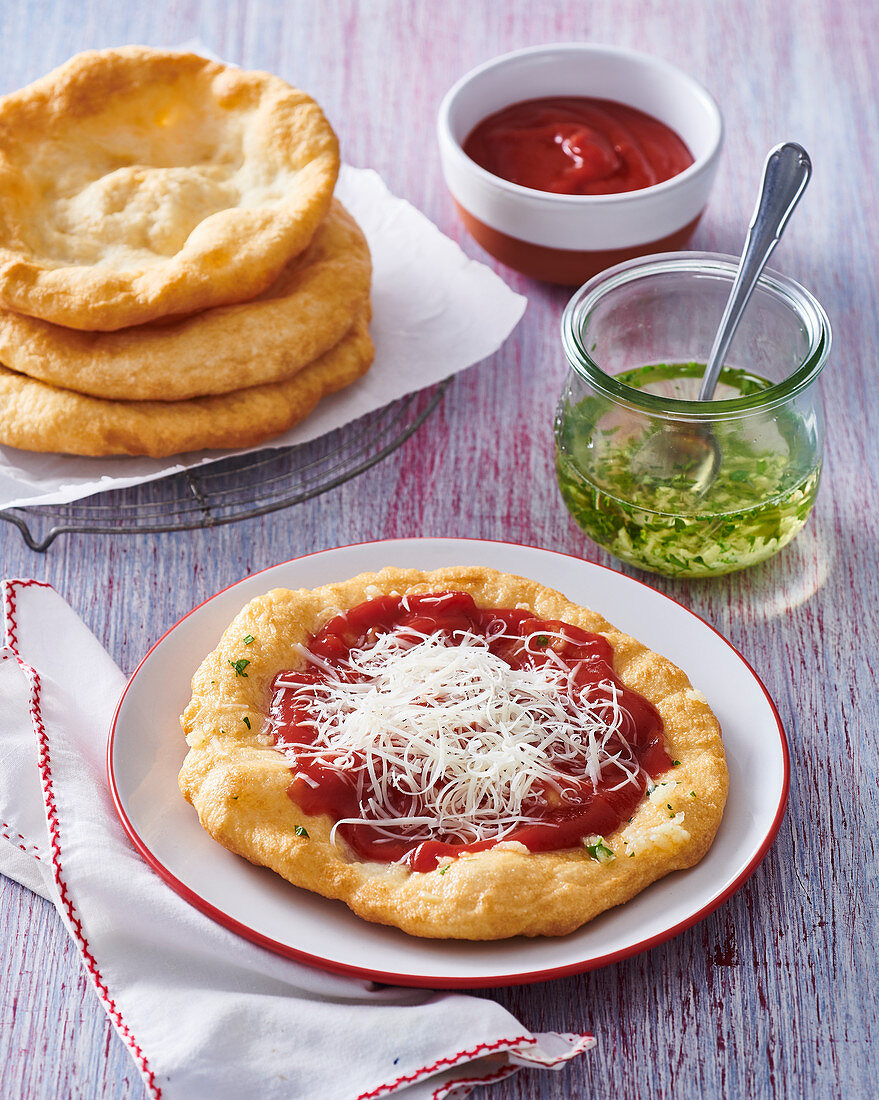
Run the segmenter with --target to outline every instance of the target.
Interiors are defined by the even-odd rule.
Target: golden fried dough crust
[[[371,272],[370,252],[362,232],[340,203],[334,201],[326,221],[319,227],[309,247],[286,266],[272,285],[259,296],[245,303],[216,307],[165,323],[155,322],[112,332],[83,332],[6,310],[0,310],[0,362],[21,373],[86,395],[121,400],[175,401],[236,390],[289,378],[341,340],[368,301]]]
[[[609,908],[621,904],[664,875],[694,865],[707,851],[720,823],[727,792],[727,772],[718,724],[704,699],[679,668],[591,612],[533,581],[480,567],[421,571],[390,568],[312,590],[275,590],[248,603],[192,678],[193,697],[181,719],[190,749],[180,774],[180,789],[197,810],[202,826],[221,844],[257,864],[269,867],[296,885],[345,902],[358,916],[424,937],[488,940],[513,936],[565,935]],[[330,842],[331,818],[307,815],[285,794],[292,779],[287,761],[266,734],[271,681],[279,671],[303,666],[294,644],[304,643],[335,614],[382,595],[450,591],[468,591],[480,607],[526,607],[543,619],[556,619],[606,636],[614,649],[614,669],[622,681],[655,704],[665,723],[667,751],[679,764],[659,779],[655,793],[643,799],[632,820],[604,840],[617,858],[600,864],[583,848],[541,853],[499,847],[458,857],[443,871],[411,872],[401,865],[366,862]],[[245,678],[231,666],[243,657],[248,661]]]
[[[368,319],[366,310],[339,343],[289,379],[229,393],[177,402],[104,400],[51,386],[0,367],[0,443],[33,451],[56,452],[84,455],[126,454],[159,457],[190,451],[215,448],[230,449],[254,445],[281,433],[306,417],[323,397],[354,382],[367,371],[372,362],[373,346],[368,331]]]
[[[23,89],[0,98],[0,306],[73,328],[110,330],[251,298],[269,286],[287,262],[305,248],[328,210],[339,167],[338,141],[321,111],[310,97],[268,73],[242,71],[192,54],[135,46],[83,53]]]

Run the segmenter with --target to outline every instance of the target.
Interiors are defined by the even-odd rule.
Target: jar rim
[[[562,343],[571,368],[606,398],[648,412],[688,420],[713,421],[770,409],[788,402],[813,382],[826,364],[832,340],[829,318],[821,305],[809,291],[790,278],[768,268],[760,276],[757,287],[787,305],[803,323],[809,342],[808,350],[794,371],[781,381],[749,395],[723,400],[699,401],[659,396],[625,384],[603,370],[592,357],[581,338],[582,319],[607,295],[620,287],[650,276],[675,273],[711,274],[726,277],[731,284],[739,263],[739,258],[724,254],[705,252],[678,252],[641,257],[619,264],[598,274],[578,290],[566,305],[561,322]]]

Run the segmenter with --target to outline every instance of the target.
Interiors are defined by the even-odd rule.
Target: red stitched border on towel
[[[85,967],[110,1018],[123,1040],[129,1048],[154,1100],[161,1100],[161,1090],[143,1052],[121,1015],[102,977],[96,961],[90,949],[62,872],[61,861],[60,826],[55,800],[48,737],[41,715],[41,684],[39,674],[20,657],[18,650],[16,611],[18,589],[34,586],[48,588],[53,587],[43,582],[29,579],[5,581],[4,585],[6,632],[6,644],[15,656],[31,687],[30,700],[30,714],[39,745],[39,768],[49,828],[52,871],[69,925],[81,952]]]
[[[0,821],[0,834],[8,841],[36,860],[41,860],[40,849],[35,845],[29,845],[26,838],[16,831],[12,826],[5,822]]]
[[[537,1046],[538,1040],[531,1036],[523,1035],[512,1039],[501,1039],[491,1043],[482,1043],[475,1047],[441,1059],[410,1074],[401,1076],[374,1089],[360,1094],[355,1100],[370,1100],[390,1093],[402,1086],[410,1084],[440,1070],[449,1068],[496,1051],[508,1051],[527,1046]],[[505,1066],[485,1076],[458,1079],[441,1085],[432,1095],[432,1100],[442,1100],[453,1088],[468,1084],[494,1083],[523,1066]],[[590,1048],[594,1042],[594,1036],[590,1033],[567,1033],[578,1035],[579,1041],[571,1052],[554,1059],[535,1060],[534,1067],[557,1065]]]
[[[455,1079],[440,1086],[432,1095],[431,1100],[446,1100],[454,1091],[464,1087],[482,1085],[495,1083],[517,1072],[523,1067],[506,1065],[489,1074]],[[464,1095],[468,1095],[470,1090]]]
[[[411,1084],[423,1077],[444,1068],[451,1068],[463,1061],[468,1061],[477,1056],[481,1056],[501,1049],[506,1050],[524,1045],[536,1045],[537,1040],[531,1036],[524,1035],[511,1039],[501,1039],[491,1043],[482,1043],[473,1048],[459,1052],[452,1056],[439,1059],[430,1065],[425,1066],[411,1074],[401,1076],[368,1092],[361,1093],[355,1100],[369,1100],[391,1092],[405,1084]]]
[[[527,1069],[527,1066],[501,1066],[490,1074],[484,1074],[479,1077],[457,1077],[438,1088],[431,1096],[430,1100],[443,1100],[451,1095],[454,1090],[469,1086],[473,1087],[463,1095],[468,1097],[473,1088],[478,1085],[494,1085],[496,1081],[500,1081],[517,1073],[519,1069]],[[577,1055],[589,1050],[595,1043],[595,1036],[588,1032],[564,1032],[565,1036],[572,1038],[576,1036],[578,1040],[568,1053],[555,1058],[545,1058],[535,1059],[534,1068],[558,1066],[560,1062],[567,1062]],[[527,1057],[524,1053],[521,1057]]]
[[[474,1086],[494,1083],[511,1075],[520,1069],[529,1067],[518,1065],[506,1065],[487,1075],[457,1078],[441,1084],[432,1095],[431,1100],[444,1100],[455,1090],[469,1085]],[[534,1060],[534,1068],[547,1067],[554,1067],[561,1062],[569,1060],[591,1048],[596,1041],[591,1033],[565,1033],[567,1037],[577,1036],[578,1041],[567,1054],[553,1059]]]

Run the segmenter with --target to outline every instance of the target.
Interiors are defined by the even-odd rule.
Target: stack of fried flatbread
[[[333,195],[339,164],[337,139],[320,109],[306,94],[267,73],[238,70],[192,54],[128,47],[80,54],[37,82],[0,100],[0,443],[26,449],[88,455],[131,454],[162,456],[186,451],[249,446],[276,435],[307,416],[322,397],[357,380],[371,365],[373,350],[368,331],[371,263],[363,232]]]

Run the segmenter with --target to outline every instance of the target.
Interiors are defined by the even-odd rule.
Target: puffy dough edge
[[[43,383],[0,367],[0,443],[33,451],[99,456],[117,454],[159,457],[212,448],[231,449],[255,445],[283,432],[309,415],[322,398],[351,384],[365,374],[372,362],[374,349],[368,332],[369,309],[364,311],[340,343],[286,381],[268,383],[235,392],[175,402],[139,401],[121,402],[86,396]]]
[[[104,399],[170,402],[235,391],[289,378],[341,340],[369,299],[371,267],[368,245],[358,225],[337,200],[306,250],[289,263],[268,289],[250,301],[212,308],[165,324],[146,324],[112,332],[88,332],[64,327],[8,310],[0,310],[0,361],[13,370],[56,386]]]
[[[0,208],[0,306],[72,328],[110,331],[171,315],[184,314],[256,296],[268,287],[289,260],[306,248],[329,208],[340,164],[337,138],[318,105],[305,93],[269,73],[235,69],[193,54],[131,46],[114,49],[85,51],[24,88],[0,98],[0,131],[41,137],[40,119],[74,118],[97,112],[118,91],[148,80],[168,81],[195,73],[204,75],[217,99],[227,104],[260,96],[265,138],[277,152],[299,132],[312,151],[307,163],[298,167],[296,190],[279,210],[229,208],[200,222],[180,251],[165,261],[128,273],[110,272],[99,265],[50,267],[28,252],[25,228],[16,224],[12,205],[8,200]],[[0,194],[15,196],[21,191],[14,163],[0,151]]]
[[[241,611],[193,677],[193,696],[181,719],[190,748],[179,776],[181,792],[197,811],[202,826],[225,847],[259,865],[268,866],[295,885],[344,902],[357,916],[423,937],[480,940],[569,933],[597,915],[632,898],[651,883],[673,871],[695,865],[709,849],[720,823],[729,785],[719,726],[702,694],[694,690],[684,672],[599,616],[534,581],[480,567],[420,571],[389,568],[312,590],[275,590],[252,601]],[[535,854],[503,847],[460,857],[443,872],[412,873],[398,866],[362,862],[330,843],[331,818],[305,815],[287,796],[290,769],[265,732],[270,683],[278,671],[302,664],[292,646],[307,639],[334,614],[382,594],[452,590],[468,591],[481,607],[525,606],[541,617],[559,619],[606,636],[615,650],[615,671],[625,683],[655,703],[665,723],[668,752],[681,764],[659,779],[664,785],[642,802],[632,819],[604,840],[617,856],[610,864],[598,863],[583,849]],[[247,678],[237,675],[231,662],[248,659]],[[309,837],[296,836],[296,827],[305,827]]]

